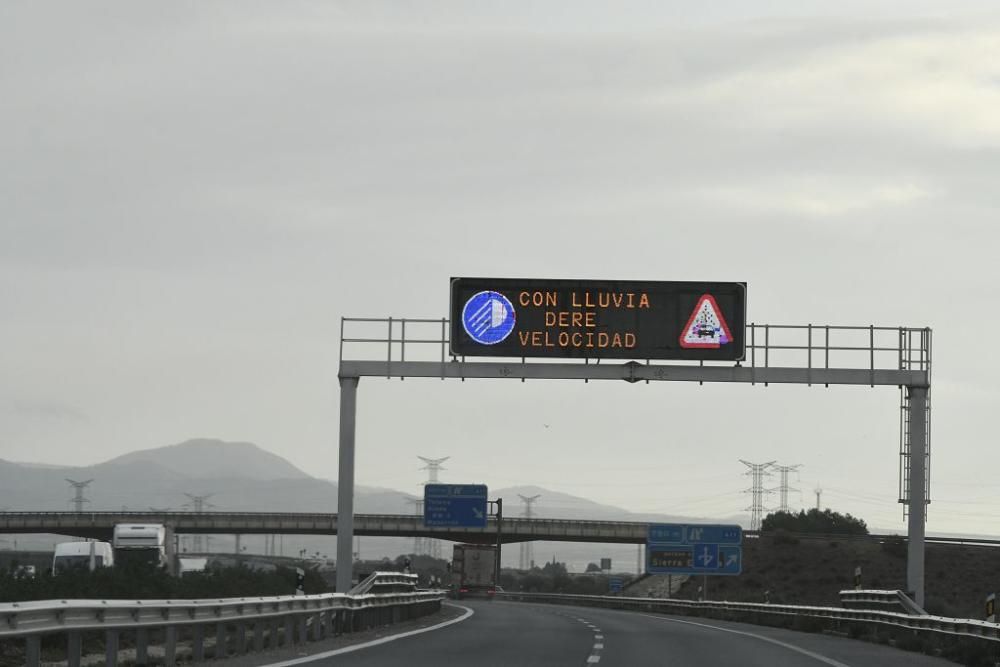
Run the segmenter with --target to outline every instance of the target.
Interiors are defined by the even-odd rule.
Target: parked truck
[[[451,565],[452,591],[453,596],[457,598],[472,596],[484,596],[492,599],[496,590],[496,546],[489,544],[455,544],[453,550],[453,557]]]
[[[158,567],[167,565],[166,542],[166,527],[161,524],[117,524],[114,528],[113,546],[116,562],[121,565],[127,565],[135,563],[148,563]]]

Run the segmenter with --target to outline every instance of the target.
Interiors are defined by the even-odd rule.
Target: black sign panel
[[[451,350],[454,355],[480,356],[608,358],[625,359],[741,360],[745,357],[746,283],[718,282],[677,282],[453,278],[451,284]]]

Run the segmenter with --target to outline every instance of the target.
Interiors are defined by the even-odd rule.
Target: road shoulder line
[[[731,629],[713,625],[660,616],[639,613],[638,615],[667,622],[689,625],[753,638],[780,646],[814,659],[833,667],[851,667],[836,660],[782,641],[750,632]]]
[[[383,644],[443,628],[466,620],[475,613],[471,608],[446,602],[444,604],[466,610],[463,615],[435,625],[406,632],[346,647],[299,658],[268,664],[262,667],[290,667],[296,665],[301,665]]]

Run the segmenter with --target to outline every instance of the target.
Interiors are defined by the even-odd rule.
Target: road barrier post
[[[216,625],[216,642],[214,655],[215,659],[221,659],[227,657],[228,654],[227,639],[228,641],[226,624],[220,621]]]
[[[197,624],[192,627],[192,657],[195,662],[199,662],[204,660],[204,626],[200,624]]]
[[[108,629],[105,634],[105,659],[106,667],[116,667],[118,663],[119,633],[118,629]]]
[[[29,635],[26,639],[26,661],[27,667],[38,667],[40,663],[40,637],[37,635]]]
[[[67,663],[68,667],[80,667],[82,656],[82,639],[80,631],[70,631],[67,636]]]
[[[176,650],[177,630],[176,626],[166,626],[164,633],[164,642],[165,664],[169,667],[173,667],[176,663]],[[245,644],[245,633],[244,635],[244,646]]]
[[[144,627],[141,627],[136,629],[136,665],[145,665],[148,661],[148,655],[149,633],[148,629]]]

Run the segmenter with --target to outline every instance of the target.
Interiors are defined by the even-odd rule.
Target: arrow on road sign
[[[715,557],[713,553],[709,549],[706,545],[702,550],[702,553],[697,557],[701,562],[701,567],[710,567]]]

